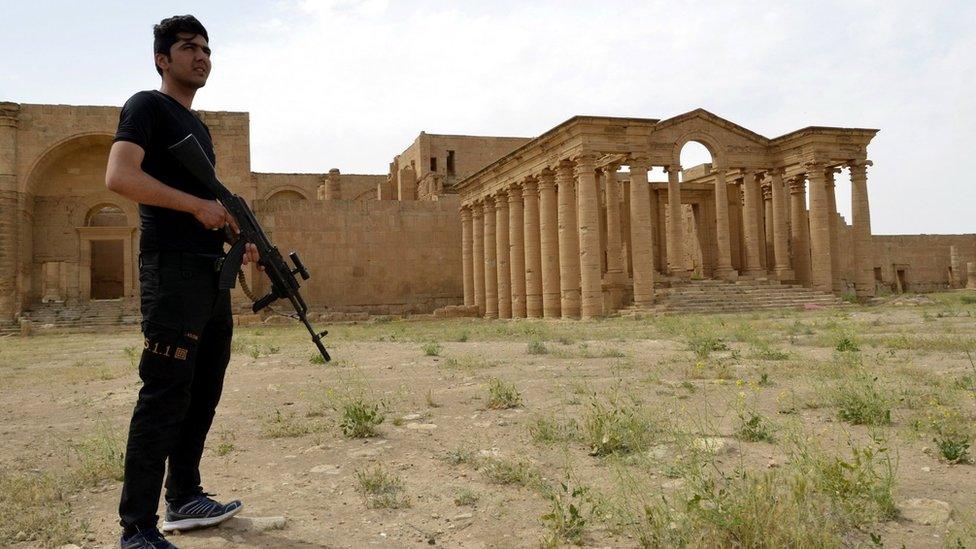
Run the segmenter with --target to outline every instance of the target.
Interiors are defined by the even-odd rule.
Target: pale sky
[[[976,158],[976,2],[822,1],[775,2],[633,1],[391,1],[377,0],[162,2],[0,0],[5,25],[0,37],[0,100],[28,103],[120,105],[136,90],[157,88],[160,81],[152,65],[151,26],[163,17],[193,12],[210,31],[214,67],[208,85],[197,94],[195,109],[250,111],[252,169],[256,171],[386,173],[389,162],[421,132],[534,137],[575,114],[667,118],[700,107],[770,138],[810,125],[880,128],[868,151],[873,233],[975,233],[973,162]],[[850,193],[846,173],[837,185],[838,209],[850,221]],[[689,152],[681,160],[686,166],[709,159]]]

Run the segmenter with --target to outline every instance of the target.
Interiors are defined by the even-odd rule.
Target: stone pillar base
[[[713,275],[715,279],[730,281],[736,281],[739,277],[739,273],[734,269],[729,268],[727,269],[722,269],[716,268]]]
[[[691,278],[693,274],[692,271],[686,270],[672,270],[669,272],[669,276],[680,279],[687,280]]]
[[[768,278],[768,274],[763,270],[757,269],[755,270],[746,270],[739,274],[739,279],[759,279]]]
[[[795,272],[791,269],[777,269],[773,272],[775,279],[781,282],[791,281],[795,280]]]

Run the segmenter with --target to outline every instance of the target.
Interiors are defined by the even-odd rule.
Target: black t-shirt
[[[115,140],[135,143],[144,149],[145,155],[141,167],[144,172],[169,186],[204,199],[214,199],[214,195],[195,180],[167,149],[191,133],[195,135],[213,164],[215,161],[212,139],[208,128],[197,115],[172,98],[160,91],[139,91],[127,101],[122,109]],[[154,206],[140,204],[141,235],[140,252],[177,251],[216,255],[223,254],[224,232],[207,230],[191,213]]]

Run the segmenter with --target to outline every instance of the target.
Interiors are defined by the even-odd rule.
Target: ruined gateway
[[[388,174],[299,174],[251,172],[248,113],[199,111],[212,130],[221,180],[248,201],[281,250],[298,249],[313,275],[303,292],[314,309],[337,315],[440,313],[494,317],[598,317],[629,309],[667,310],[661,303],[691,288],[698,292],[716,291],[745,307],[837,302],[843,294],[867,298],[880,292],[923,291],[965,286],[976,261],[976,235],[872,236],[870,224],[868,146],[877,129],[809,127],[769,139],[701,109],[667,119],[574,117],[534,138],[439,135],[423,133],[390,163]],[[135,320],[138,308],[138,214],[136,205],[104,189],[104,168],[118,119],[119,107],[20,104],[0,102],[0,325],[13,326],[21,318],[42,322]],[[711,164],[681,167],[681,147],[694,140],[711,153]],[[838,170],[850,170],[851,197],[836,196],[833,180]],[[837,200],[851,200],[852,220],[837,215]],[[667,181],[648,181],[649,168],[665,167]],[[746,295],[769,297],[764,302],[746,302]],[[247,274],[262,291],[261,278]],[[244,295],[235,295],[243,311]]]

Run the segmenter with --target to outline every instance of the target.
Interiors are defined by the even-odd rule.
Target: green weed
[[[357,490],[363,497],[367,508],[374,509],[396,509],[410,507],[409,499],[403,494],[404,488],[402,481],[399,477],[384,470],[380,465],[372,469],[361,469],[356,471],[357,485]]]
[[[522,397],[515,384],[505,382],[497,378],[489,378],[488,385],[489,398],[487,407],[490,409],[506,409],[518,407],[522,405]]]

